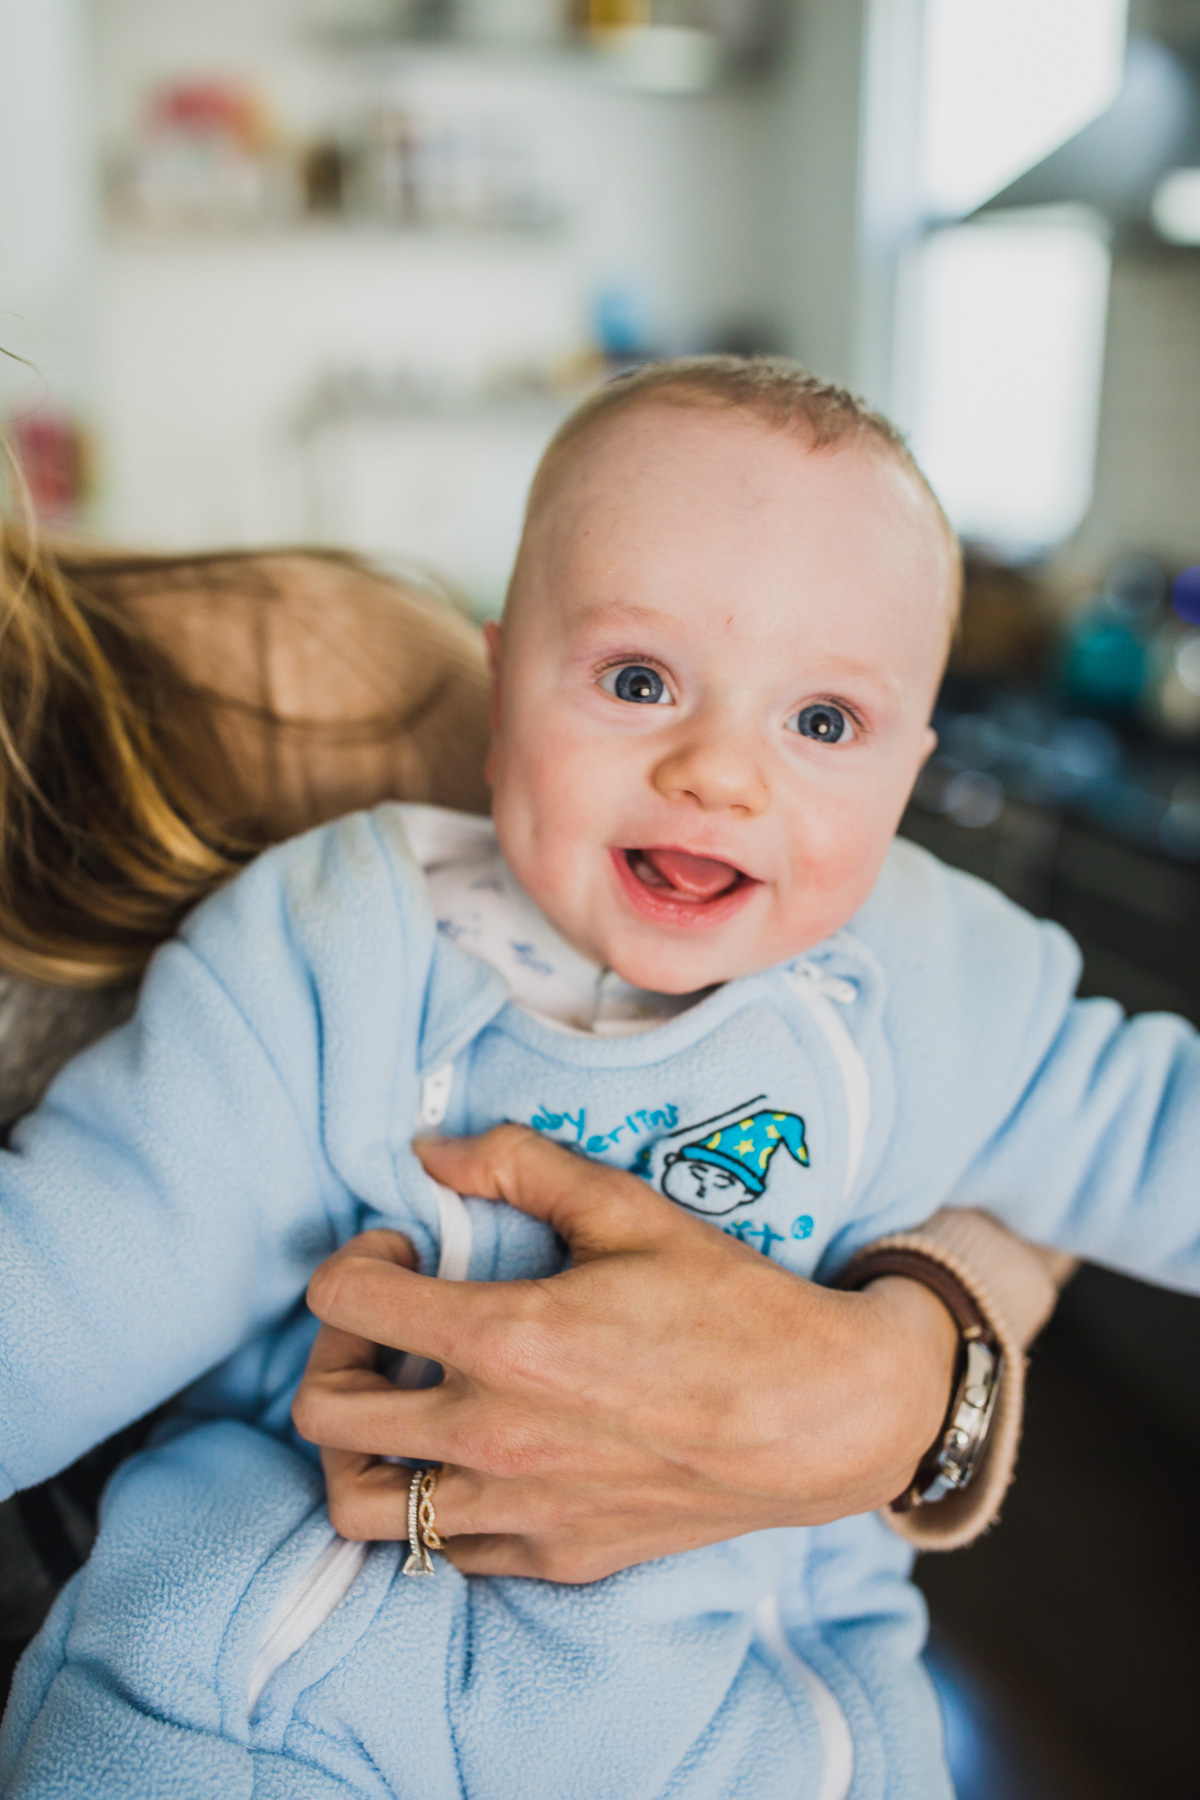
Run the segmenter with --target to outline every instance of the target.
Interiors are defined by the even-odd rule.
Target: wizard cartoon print
[[[677,1130],[664,1141],[658,1183],[664,1195],[691,1211],[712,1218],[728,1215],[759,1200],[765,1194],[777,1155],[805,1169],[810,1163],[803,1118],[796,1113],[770,1106],[765,1095],[757,1095],[737,1108]]]

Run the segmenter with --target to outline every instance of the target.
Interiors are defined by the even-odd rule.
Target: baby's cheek
[[[817,892],[839,902],[849,895],[857,906],[873,884],[895,831],[891,808],[878,793],[849,795],[835,808],[829,808],[811,830],[807,842],[810,882]]]

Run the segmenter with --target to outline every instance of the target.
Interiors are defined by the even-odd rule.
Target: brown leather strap
[[[912,1248],[891,1248],[869,1249],[853,1259],[833,1279],[830,1286],[856,1292],[876,1279],[897,1276],[917,1281],[928,1288],[944,1303],[958,1327],[962,1341],[947,1420],[952,1416],[967,1340],[981,1340],[995,1351],[998,1347],[989,1322],[968,1289],[954,1273],[932,1257]],[[931,1460],[940,1448],[945,1427],[918,1468],[913,1483],[889,1505],[892,1512],[903,1513],[920,1503],[923,1477],[932,1478]]]
[[[897,1276],[914,1280],[930,1289],[946,1306],[964,1338],[980,1338],[994,1345],[990,1323],[967,1288],[952,1271],[933,1258],[911,1248],[883,1248],[867,1251],[854,1258],[829,1283],[834,1288],[855,1291],[882,1277]]]

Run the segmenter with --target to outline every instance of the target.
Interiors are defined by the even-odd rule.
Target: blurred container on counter
[[[131,145],[113,159],[109,178],[109,211],[118,226],[167,235],[244,233],[294,226],[302,221],[349,222],[401,230],[440,228],[487,232],[540,232],[561,224],[562,210],[547,190],[533,144],[511,126],[482,115],[424,118],[396,108],[372,111],[301,143],[290,142],[269,120],[267,105],[239,81],[185,81],[168,84],[153,94]]]
[[[1072,615],[1063,641],[1058,672],[1063,695],[1070,706],[1112,717],[1128,716],[1135,710],[1147,679],[1149,646],[1166,594],[1166,577],[1160,565],[1150,556],[1132,555],[1119,558],[1110,568],[1101,591]]]
[[[65,526],[74,523],[89,491],[90,460],[85,436],[76,421],[62,409],[45,407],[10,418],[5,428],[28,499],[38,519],[47,524]]]
[[[778,37],[782,9],[775,0],[576,0],[570,8],[570,25],[595,49],[608,56],[634,86],[666,93],[702,92],[716,84],[724,69],[753,67],[767,61]]]
[[[109,173],[110,207],[117,222],[158,231],[237,231],[275,224],[295,216],[300,206],[300,185],[295,160],[280,142],[262,98],[247,84],[232,78],[185,79],[165,84],[150,95],[133,144],[115,158]]]
[[[341,145],[341,164],[350,177],[343,185],[346,210],[368,221],[400,228],[455,227],[468,230],[539,231],[558,225],[561,214],[544,188],[533,146],[509,128],[487,119],[420,120],[405,112],[385,111],[367,121],[361,136]]]
[[[1044,664],[1052,633],[1050,612],[1040,584],[1031,574],[995,560],[979,549],[967,545],[964,557],[964,584],[961,623],[951,654],[950,672],[985,681],[1026,681],[1035,677]]]

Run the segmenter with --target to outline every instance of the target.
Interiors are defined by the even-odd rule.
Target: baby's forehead
[[[867,606],[935,613],[938,657],[947,643],[958,608],[957,546],[923,480],[892,446],[876,439],[815,446],[798,431],[775,429],[743,410],[642,403],[597,420],[551,454],[536,480],[510,600],[510,613],[524,606],[526,594],[552,606],[559,631],[601,629],[624,618],[636,630],[638,606],[680,613],[729,600],[721,622],[756,624],[773,612],[780,621],[793,601],[809,619],[827,596],[824,617],[834,631],[847,593],[877,596]],[[856,599],[844,616],[850,634],[865,628]]]
[[[941,546],[954,537],[919,470],[900,447],[869,431],[830,443],[817,441],[801,427],[779,428],[741,407],[665,403],[651,398],[598,418],[550,452],[534,480],[526,528],[554,547],[580,547],[590,516],[660,509],[666,524],[674,503],[706,505],[714,492],[723,492],[731,506],[788,517],[803,509],[809,490],[842,488],[852,511],[856,504],[864,519],[890,500],[889,511],[906,513],[906,523]]]

